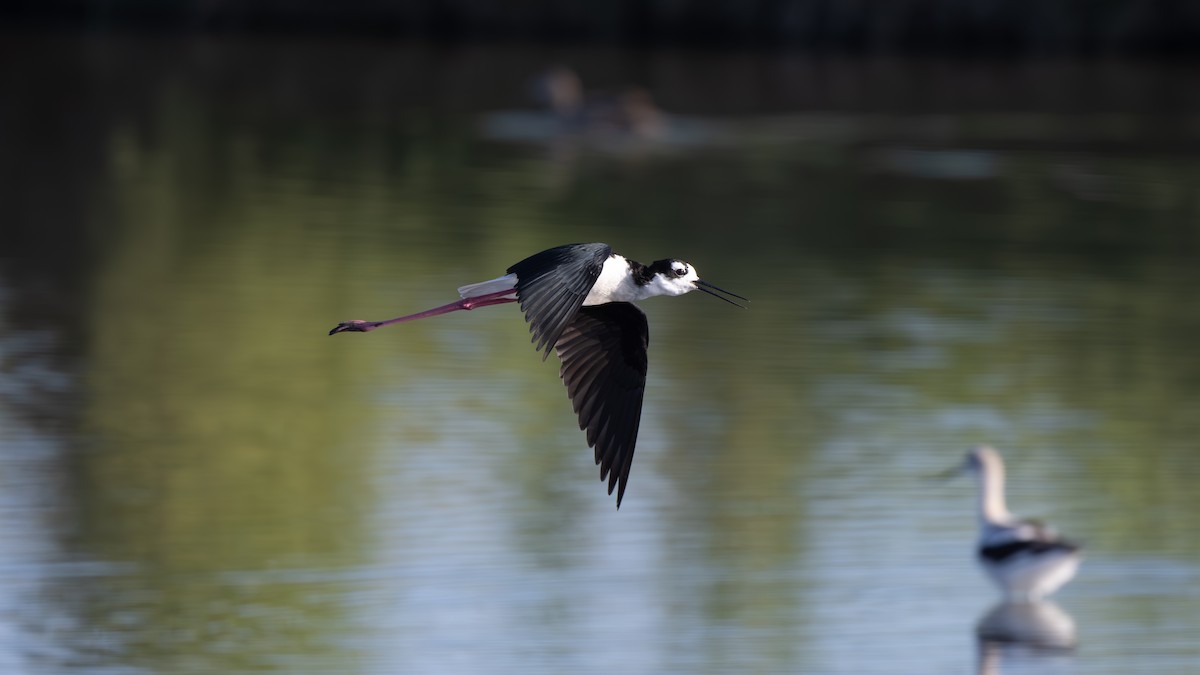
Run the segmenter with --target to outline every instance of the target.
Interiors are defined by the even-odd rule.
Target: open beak
[[[745,306],[727,298],[726,295],[748,302],[748,299],[734,293],[722,289],[713,285],[697,279],[694,283],[699,290],[741,308],[745,308]]]

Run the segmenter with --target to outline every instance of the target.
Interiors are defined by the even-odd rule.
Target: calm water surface
[[[744,673],[1190,673],[1200,664],[1200,349],[1198,96],[1185,71],[1129,64],[967,64],[855,62],[801,58],[261,40],[87,40],[13,37],[4,42],[0,79],[8,103],[0,114],[0,364],[0,671],[16,673]],[[503,306],[360,335],[325,335],[341,319],[379,319],[453,300],[456,285],[491,278],[527,254],[568,241],[605,241],[634,259],[688,258],[712,281],[754,300],[745,312],[700,295],[650,300],[651,369],[638,453],[622,509],[605,493],[551,362],[538,360],[519,312]],[[1044,607],[1006,609],[972,562],[974,485],[929,480],[976,442],[994,443],[1008,458],[1013,509],[1052,520],[1088,546],[1080,576]],[[665,136],[563,132],[526,98],[528,78],[551,63],[570,62],[599,87],[640,83],[671,113]]]

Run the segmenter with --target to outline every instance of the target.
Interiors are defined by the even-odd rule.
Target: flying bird
[[[1081,547],[1057,534],[1052,528],[1038,521],[1017,518],[1007,510],[1004,493],[1005,471],[1000,453],[987,446],[978,446],[969,451],[963,464],[952,471],[956,473],[968,472],[975,475],[978,483],[979,536],[977,554],[979,564],[1011,601],[1036,601],[1054,592],[1075,575],[1082,558]]]
[[[616,487],[618,509],[625,491],[639,429],[647,370],[648,326],[645,314],[633,302],[660,295],[676,296],[699,290],[742,308],[727,296],[746,301],[743,297],[704,282],[690,263],[675,259],[664,259],[645,265],[613,253],[609,245],[601,243],[580,243],[560,246],[539,252],[509,267],[503,277],[459,287],[461,300],[421,312],[383,321],[356,320],[339,323],[328,334],[370,331],[387,325],[503,303],[518,302],[530,327],[533,342],[546,360],[552,348],[561,360],[560,374],[589,446],[594,448],[602,482],[607,479],[609,495]]]

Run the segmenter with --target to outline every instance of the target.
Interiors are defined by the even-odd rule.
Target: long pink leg
[[[367,332],[386,325],[426,318],[461,310],[471,310],[476,308],[512,302],[517,302],[516,298],[511,297],[516,291],[510,289],[474,297],[461,299],[455,302],[413,314],[382,321],[373,321],[354,320],[340,323],[328,333],[332,335],[341,332]]]

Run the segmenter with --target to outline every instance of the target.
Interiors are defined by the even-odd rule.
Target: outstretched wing
[[[544,351],[543,360],[547,357],[552,346],[557,344],[566,326],[571,322],[602,271],[604,263],[611,254],[611,247],[602,243],[570,244],[549,249],[533,255],[511,266],[506,272],[517,274],[516,292],[518,300],[528,322],[538,351]]]
[[[567,325],[554,347],[562,363],[560,372],[582,429],[586,429],[588,445],[595,448],[595,461],[601,468],[601,480],[608,479],[608,494],[617,486],[617,504],[619,508],[627,482],[634,453],[640,421],[647,369],[648,325],[644,313],[632,304],[618,302],[579,308],[572,322]]]

